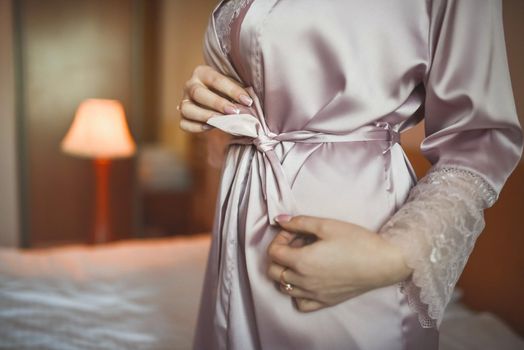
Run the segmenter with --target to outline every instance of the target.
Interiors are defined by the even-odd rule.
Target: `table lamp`
[[[136,147],[128,127],[123,106],[119,101],[103,99],[89,99],[82,102],[79,106],[71,126],[61,144],[62,151],[71,155],[93,159],[96,178],[96,190],[94,230],[89,238],[89,243],[103,243],[113,239],[110,229],[109,202],[109,173],[111,159],[129,157],[135,153]]]

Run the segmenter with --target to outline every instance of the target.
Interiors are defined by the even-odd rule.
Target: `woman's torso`
[[[204,53],[208,63],[254,88],[261,102],[265,121],[269,129],[277,134],[297,129],[330,134],[346,134],[377,121],[386,122],[397,129],[406,127],[415,121],[424,97],[422,83],[428,68],[428,23],[426,2],[417,0],[377,1],[256,0],[246,6],[231,26],[229,53],[224,51],[224,46],[206,46]],[[299,313],[293,306],[290,299],[275,288],[264,272],[267,262],[266,249],[276,230],[268,224],[268,211],[263,189],[269,179],[264,177],[265,159],[254,147],[233,144],[228,150],[224,165],[214,230],[214,241],[208,267],[206,288],[217,292],[204,292],[203,299],[212,300],[201,309],[198,337],[208,331],[209,343],[198,339],[196,348],[228,344],[226,348],[385,349],[436,348],[438,333],[423,329],[396,286],[377,289],[331,308],[308,314]],[[274,149],[286,174],[300,214],[351,221],[376,232],[405,199],[414,181],[400,145],[385,141],[355,141],[315,145],[287,142],[281,143]],[[212,21],[206,37],[208,42],[216,40]],[[226,2],[221,2],[214,13],[215,19]],[[231,66],[221,59],[227,56]]]

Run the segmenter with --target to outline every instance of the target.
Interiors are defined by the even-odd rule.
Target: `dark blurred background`
[[[115,238],[158,236],[210,230],[214,206],[213,191],[207,189],[205,154],[201,140],[179,130],[176,107],[181,97],[183,84],[197,64],[202,63],[202,38],[209,14],[216,1],[122,0],[0,0],[1,131],[2,135],[1,212],[0,243],[30,247],[84,241],[93,227],[94,175],[91,161],[62,154],[59,146],[72,121],[78,104],[86,98],[108,98],[122,101],[126,109],[129,126],[138,146],[138,154],[130,159],[115,160],[112,164],[110,184],[111,227]]]

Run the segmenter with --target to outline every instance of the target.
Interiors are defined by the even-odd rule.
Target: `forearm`
[[[429,172],[411,191],[407,201],[380,230],[381,237],[398,247],[404,256],[407,266],[413,269],[412,275],[400,283],[401,290],[408,295],[410,305],[419,313],[419,318],[423,326],[432,327],[439,325],[454,287],[461,274],[478,236],[484,227],[483,209],[492,205],[496,195],[487,182],[473,172],[458,168],[437,168]]]

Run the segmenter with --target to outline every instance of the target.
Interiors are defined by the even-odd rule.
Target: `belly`
[[[296,199],[301,214],[331,218],[355,223],[376,232],[393,213],[395,209],[397,198],[404,197],[407,193],[408,187],[406,183],[409,179],[394,179],[397,183],[393,191],[388,191],[388,176],[392,176],[386,165],[388,154],[382,154],[385,145],[378,142],[352,142],[348,143],[330,143],[324,144],[309,157],[300,170],[292,187],[293,193]],[[403,180],[402,185],[398,182]]]
[[[232,179],[230,187],[219,208],[225,208],[222,229],[213,233],[222,237],[221,250],[217,245],[212,247],[221,257],[218,261],[218,286],[228,286],[217,290],[217,294],[210,292],[209,297],[216,296],[219,314],[224,331],[217,331],[217,337],[222,337],[230,349],[288,349],[293,348],[316,349],[357,349],[361,350],[388,349],[405,349],[409,338],[415,338],[427,342],[428,338],[421,337],[422,329],[416,322],[416,315],[409,310],[405,298],[395,285],[373,290],[334,306],[310,313],[298,312],[290,297],[282,293],[266,273],[268,264],[267,249],[278,229],[268,224],[267,215],[257,161],[250,146],[234,146],[234,151],[229,154],[228,160],[248,159],[253,162],[243,171],[236,172]],[[393,172],[393,190],[388,190],[386,159],[383,153],[384,146],[376,142],[354,142],[350,143],[325,143],[309,156],[300,168],[292,185],[292,191],[297,203],[300,214],[331,218],[353,222],[376,232],[394,211],[400,200],[404,199],[412,183],[407,171],[402,172],[403,164],[398,165]]]
[[[258,166],[253,165],[248,176],[239,214],[241,225],[239,232],[241,250],[237,262],[241,267],[238,272],[246,275],[239,280],[248,281],[252,308],[256,316],[254,322],[262,348],[273,349],[305,348],[310,349],[402,349],[404,343],[402,325],[407,310],[402,310],[403,298],[396,285],[373,290],[335,306],[311,313],[302,313],[297,310],[288,296],[280,292],[273,282],[265,275],[268,262],[266,251],[277,230],[266,223],[267,218],[257,173]],[[292,189],[300,214],[350,221],[375,231],[393,214],[398,198],[405,197],[410,186],[410,178],[395,176],[396,185],[393,191],[388,191],[384,151],[384,146],[376,142],[353,142],[349,143],[325,143],[311,154],[301,167],[292,185]],[[245,311],[238,303],[237,315]],[[247,288],[246,284],[239,282],[238,289]],[[239,299],[247,297],[239,293]],[[289,153],[286,157],[292,157],[294,153]]]

